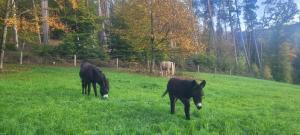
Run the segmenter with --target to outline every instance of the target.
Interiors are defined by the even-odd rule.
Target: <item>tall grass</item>
[[[186,73],[200,80],[204,78],[207,82],[205,93],[204,106],[202,110],[198,111],[192,103],[191,110],[191,120],[187,121],[184,117],[183,105],[177,101],[175,116],[169,113],[169,101],[168,97],[160,98],[166,88],[167,78],[157,77],[152,77],[136,74],[115,71],[110,69],[103,70],[110,80],[111,89],[109,95],[109,100],[102,100],[98,97],[95,97],[92,90],[90,96],[85,96],[81,95],[81,88],[79,76],[79,69],[75,68],[51,67],[33,67],[32,69],[14,73],[0,74],[0,134],[18,135],[33,134],[115,134],[231,134],[300,134],[300,86],[242,77],[233,76],[192,73]]]

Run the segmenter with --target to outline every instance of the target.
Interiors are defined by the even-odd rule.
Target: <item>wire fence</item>
[[[160,63],[160,61],[154,61],[154,65],[151,65],[150,61],[124,60],[123,60],[116,57],[114,58],[108,59],[104,59],[94,58],[84,59],[97,66],[102,67],[113,68],[119,70],[124,70],[133,72],[144,73],[150,73],[150,66],[152,66],[153,71],[154,72],[150,74],[159,75],[161,74]],[[24,51],[23,53],[22,64],[33,65],[40,65],[63,66],[74,66],[79,67],[81,62],[84,60],[82,59],[78,59],[76,55],[71,55],[63,57],[65,58],[58,57],[54,57],[49,55],[39,56],[28,51]],[[202,72],[221,73],[231,75],[233,74],[232,70],[224,71],[220,72],[217,68],[211,69],[207,69],[205,66],[189,64],[189,63],[184,61],[184,62],[179,63],[181,64],[175,62],[176,64],[176,75],[179,75],[183,73],[181,72],[187,71],[198,72]],[[20,64],[21,59],[21,55],[20,51],[7,51],[5,54],[5,58],[4,62],[8,64]]]

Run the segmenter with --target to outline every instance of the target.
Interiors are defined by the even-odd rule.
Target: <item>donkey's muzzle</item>
[[[108,98],[108,94],[106,94],[102,96],[104,97],[102,98],[107,99]]]
[[[199,111],[202,107],[202,103],[198,103],[196,106]]]

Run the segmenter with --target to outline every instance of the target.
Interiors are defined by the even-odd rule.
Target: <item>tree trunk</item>
[[[208,23],[209,27],[208,25],[209,29],[209,46],[212,46],[212,48],[215,54],[216,50],[214,40],[215,37],[213,36],[215,35],[214,32],[214,26],[212,14],[212,8],[211,10],[212,3],[210,3],[210,0],[207,0],[207,6],[209,18],[209,23],[208,21],[209,25]]]
[[[102,45],[106,45],[107,42],[105,28],[105,20],[101,23],[102,27],[102,30],[99,31],[99,37],[101,41]],[[101,0],[98,0],[97,5],[98,3],[97,8],[97,15],[101,17],[106,16],[103,14],[102,7],[104,5],[101,5]]]
[[[41,0],[41,4],[42,16],[42,22],[43,38],[43,43],[44,45],[48,44],[49,38],[49,32],[48,17],[48,0]]]
[[[150,73],[154,73],[155,69],[155,58],[153,56],[152,63],[152,67],[151,65],[152,69],[152,72]]]
[[[85,0],[86,4],[85,2],[87,9],[89,6],[89,0]]]
[[[264,64],[263,55],[263,43],[260,43],[260,51],[261,65],[263,66],[264,65],[263,62]],[[264,68],[264,67],[261,67],[263,68]]]
[[[97,7],[97,14],[98,16],[102,16],[101,4],[101,0],[98,0],[97,3],[98,4]]]
[[[255,46],[257,57],[259,65],[260,71],[262,71],[261,57],[260,56],[259,49],[257,43],[256,37],[254,36],[253,37],[253,38]],[[253,36],[254,34],[255,36],[255,31],[253,31]]]
[[[7,27],[8,27],[6,23],[4,23],[3,33],[2,40],[1,54],[0,63],[0,69],[3,69],[3,66],[4,56],[6,44],[5,46],[6,43],[7,29]],[[6,21],[9,17],[9,14],[10,10],[9,12],[10,4],[11,0],[7,0],[6,6],[6,10],[5,19]]]
[[[154,39],[155,41],[154,36],[154,31],[153,20],[154,22],[152,7],[152,0],[150,0],[150,8],[149,6],[150,14],[150,30],[151,28],[150,35],[150,40],[151,56],[151,60],[150,73],[153,73],[154,63]]]
[[[106,0],[105,2],[106,6],[106,17],[110,17],[110,0]]]
[[[36,6],[35,5],[35,0],[32,0],[33,8],[34,16],[35,26],[37,31],[39,43],[41,46],[42,43],[40,30],[39,19]]]
[[[228,35],[227,30],[227,20],[224,20],[224,24],[225,34],[225,38],[227,41],[228,37],[227,33]],[[226,10],[225,9],[226,1],[224,0],[222,2],[222,8],[225,12]],[[227,18],[227,17],[226,16],[226,18]]]
[[[241,26],[239,17],[240,15],[238,10],[236,14],[237,22],[237,28],[239,31],[240,36],[241,40],[245,55],[245,59],[247,64],[248,70],[250,70],[250,66],[249,59],[247,52],[247,49],[246,48],[244,39],[243,34],[241,28]],[[238,7],[237,0],[235,0],[235,4],[236,8]]]
[[[16,22],[13,24],[14,38],[16,48],[20,47],[19,46],[18,30],[17,26],[17,22]],[[17,19],[16,10],[16,4],[15,0],[12,0],[12,6],[13,6],[12,10],[13,18],[16,19]]]
[[[236,36],[235,38],[236,35],[236,32],[235,32],[233,24],[232,11],[229,10],[229,18],[230,28],[232,39],[232,40],[234,47],[234,51],[235,63],[237,67],[238,65],[238,59],[237,52],[238,54],[237,50]]]

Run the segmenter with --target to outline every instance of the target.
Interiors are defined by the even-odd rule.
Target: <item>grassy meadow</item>
[[[172,135],[179,134],[193,135],[202,134],[207,134],[211,135],[224,134],[232,135],[237,134],[256,134],[267,135],[300,134],[300,86],[288,84],[242,77],[201,73],[185,73],[198,79],[204,79],[208,82],[205,88],[205,97],[203,103],[203,109],[198,111],[191,100],[191,121],[185,120],[182,102],[177,102],[175,115],[169,114],[169,101],[168,96],[162,98],[161,95],[165,90],[168,79],[161,77],[153,77],[140,74],[122,72],[110,69],[103,69],[109,79],[111,87],[108,100],[101,100],[95,97],[92,90],[90,96],[83,96],[81,93],[81,87],[78,68],[62,67],[37,67],[33,66],[19,72],[5,73],[0,73],[0,135],[15,135],[48,134],[50,135],[59,134],[65,135],[80,134],[168,134]]]

